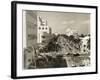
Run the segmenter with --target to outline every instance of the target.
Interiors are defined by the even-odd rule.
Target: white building
[[[88,41],[90,37],[88,36],[83,37],[85,38],[81,38],[81,52],[82,54],[86,54],[89,53],[88,45]]]
[[[47,26],[47,21],[45,21],[40,17],[36,17],[38,18],[37,21],[38,19],[37,24],[37,43],[42,43],[43,39],[43,37],[44,33],[48,33],[49,34],[50,33],[50,29],[48,25]]]
[[[69,36],[73,35],[75,38],[78,38],[78,31],[77,30],[67,29],[66,31],[66,35]]]

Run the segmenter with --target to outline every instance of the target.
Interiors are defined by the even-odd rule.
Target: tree
[[[39,51],[42,52],[51,52],[56,51],[56,52],[60,50],[61,48],[59,44],[57,44],[57,40],[58,36],[55,35],[51,38],[53,39],[50,39],[47,45],[41,50]]]
[[[85,37],[85,35],[83,34],[81,34],[80,37]]]
[[[61,48],[59,44],[57,44],[57,40],[58,36],[54,36],[50,41],[47,46],[46,46],[49,52],[52,51],[56,51],[56,52],[60,50]]]

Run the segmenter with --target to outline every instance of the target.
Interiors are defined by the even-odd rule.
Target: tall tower
[[[36,17],[38,18],[37,21],[38,19],[37,24],[37,43],[42,43],[43,39],[44,36],[45,38],[44,33],[48,33],[48,35],[50,30],[47,23],[47,21],[45,21],[40,17]]]

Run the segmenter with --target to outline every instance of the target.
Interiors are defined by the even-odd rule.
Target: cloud
[[[86,20],[81,23],[82,24],[89,24],[90,22],[90,20]]]
[[[62,24],[64,25],[67,24],[72,24],[76,22],[73,20],[69,20],[71,21],[62,21],[61,25]]]

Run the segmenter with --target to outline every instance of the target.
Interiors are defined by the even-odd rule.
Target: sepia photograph
[[[76,75],[93,74],[97,74],[98,69],[97,68],[97,40],[97,6],[79,5],[58,4],[48,3],[42,3],[13,1],[12,4],[11,11],[12,9],[12,52],[11,59],[12,63],[11,68],[11,75],[13,79],[28,78],[44,77],[61,76]]]
[[[72,67],[89,67],[91,64],[91,60],[90,56],[91,54],[90,49],[91,51],[90,44],[91,39],[90,28],[90,14],[88,13],[84,13],[66,12],[59,12],[41,11],[27,10],[23,10],[23,23],[26,27],[26,34],[23,34],[26,36],[26,40],[25,46],[23,43],[24,53],[23,60],[24,69],[34,69],[49,68]]]

